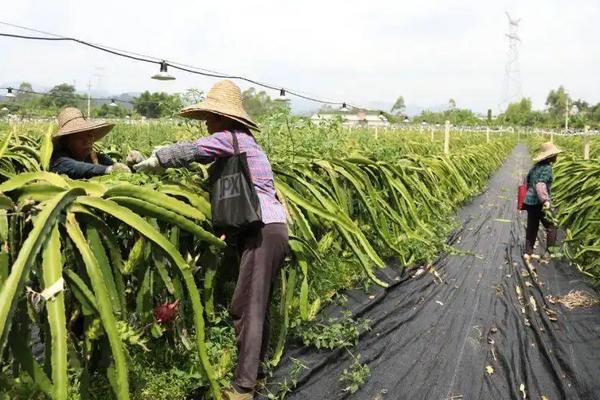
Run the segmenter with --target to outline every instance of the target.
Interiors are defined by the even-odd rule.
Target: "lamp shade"
[[[161,80],[175,80],[176,78],[168,73],[166,61],[163,60],[160,65],[160,71],[159,73],[152,76],[152,79]]]

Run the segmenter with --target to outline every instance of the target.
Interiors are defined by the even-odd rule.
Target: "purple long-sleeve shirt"
[[[240,154],[246,152],[250,174],[260,202],[263,223],[286,223],[287,217],[286,211],[277,197],[274,184],[274,177],[270,163],[261,147],[251,135],[243,131],[235,131],[238,141]],[[191,142],[178,143],[161,149],[155,153],[162,167],[186,167],[192,162],[198,162],[206,164],[214,161],[218,158],[228,157],[234,154],[232,134],[226,130]]]

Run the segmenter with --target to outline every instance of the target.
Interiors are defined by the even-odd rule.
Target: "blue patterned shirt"
[[[541,203],[536,190],[536,184],[541,182],[546,184],[548,190],[548,194],[550,194],[550,189],[553,179],[552,168],[550,164],[546,163],[544,164],[535,164],[529,172],[528,189],[524,203],[528,205],[536,205]]]

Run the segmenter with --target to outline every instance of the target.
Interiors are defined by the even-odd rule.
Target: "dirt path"
[[[427,273],[415,278],[385,270],[388,280],[399,282],[388,290],[377,289],[366,295],[357,291],[348,292],[349,304],[358,317],[372,320],[372,330],[361,337],[359,346],[352,351],[361,354],[361,361],[368,364],[372,375],[358,392],[352,395],[343,392],[339,378],[343,369],[350,365],[351,359],[346,351],[325,352],[291,346],[274,378],[280,384],[300,362],[308,368],[299,371],[297,388],[285,398],[292,399],[462,399],[600,399],[600,306],[570,311],[547,300],[548,295],[561,296],[573,289],[593,290],[581,275],[564,263],[535,264],[535,270],[528,270],[520,258],[523,246],[524,219],[515,208],[517,177],[530,165],[526,147],[519,145],[491,180],[487,191],[459,211],[459,215],[464,227],[455,239],[455,247],[477,256],[456,255],[443,258],[435,266],[444,282]]]

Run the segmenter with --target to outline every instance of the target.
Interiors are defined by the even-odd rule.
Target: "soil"
[[[275,392],[291,375],[299,362],[307,368],[299,368],[296,388],[285,397],[292,400],[347,399],[381,400],[390,399],[570,399],[600,399],[600,305],[570,309],[551,299],[579,290],[598,296],[597,289],[573,267],[564,261],[552,260],[547,264],[536,259],[529,268],[522,260],[526,215],[516,210],[516,195],[519,179],[530,165],[527,147],[520,143],[491,179],[485,192],[459,210],[457,217],[462,223],[462,229],[451,238],[453,245],[465,254],[441,256],[434,265],[439,277],[427,271],[416,275],[391,265],[378,274],[392,284],[388,289],[373,287],[368,291],[349,290],[347,306],[357,318],[371,320],[372,329],[362,335],[358,346],[352,349],[370,369],[371,375],[355,394],[344,392],[340,376],[353,360],[346,350],[322,351],[291,343],[268,388]],[[325,310],[326,315],[340,315],[340,306],[332,305]]]

